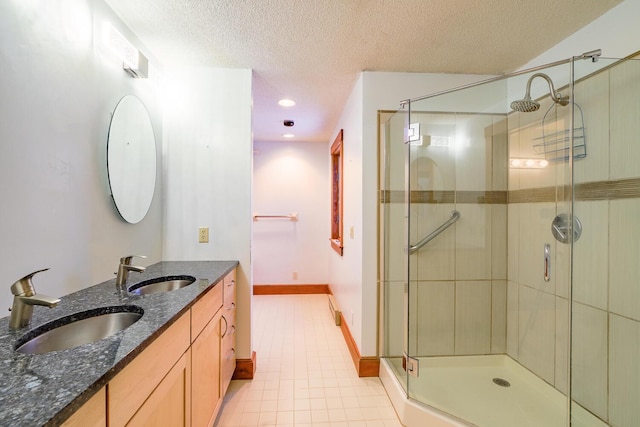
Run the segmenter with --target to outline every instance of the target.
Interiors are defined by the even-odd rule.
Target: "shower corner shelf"
[[[544,155],[544,158],[549,161],[565,161],[569,159],[572,147],[567,144],[571,138],[570,128],[551,133],[545,135],[545,124],[548,114],[556,105],[552,105],[545,114],[542,123],[542,136],[533,139],[533,141],[540,141],[533,145],[534,151],[538,154]],[[583,111],[578,104],[574,104],[577,110],[580,113],[578,125],[573,128],[573,159],[582,159],[586,157],[587,153]]]

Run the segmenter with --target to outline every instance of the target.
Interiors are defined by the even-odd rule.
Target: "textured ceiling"
[[[295,120],[296,140],[328,142],[360,70],[386,71],[488,74],[502,74],[515,70],[618,4],[622,0],[105,0],[163,64],[180,63],[254,69],[254,139],[261,141],[282,140],[284,118]],[[292,97],[299,104],[285,111],[275,103],[282,97]]]

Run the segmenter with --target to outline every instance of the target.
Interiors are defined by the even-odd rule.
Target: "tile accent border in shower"
[[[631,178],[622,180],[606,181],[601,181],[575,184],[575,201],[582,201],[616,200],[621,199],[640,198],[640,178]],[[510,191],[508,195],[508,203],[523,203],[552,202],[568,200],[564,195],[570,196],[569,186],[560,186],[518,190]]]
[[[415,191],[411,191],[411,203],[437,204],[442,203],[489,204],[507,204],[508,191]],[[380,203],[404,203],[405,195],[405,191],[399,191],[381,190],[379,193],[379,199]]]
[[[442,203],[485,204],[530,203],[552,202],[567,200],[563,195],[570,195],[569,186],[548,187],[525,189],[510,191],[411,191],[411,203],[437,204]],[[575,200],[580,201],[615,200],[619,199],[640,198],[640,177],[611,181],[601,181],[577,184],[575,188]],[[405,191],[380,190],[379,195],[379,203],[404,203]]]

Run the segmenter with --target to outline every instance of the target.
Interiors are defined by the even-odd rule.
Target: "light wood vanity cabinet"
[[[143,426],[158,425],[194,427],[212,426],[222,403],[223,398],[235,369],[235,269],[209,290],[198,301],[108,383],[105,393],[98,393],[67,421],[69,426],[90,425],[80,411],[90,410],[96,412],[96,408],[101,408],[109,423],[96,424],[96,426]],[[85,421],[81,424],[73,424],[74,420]]]

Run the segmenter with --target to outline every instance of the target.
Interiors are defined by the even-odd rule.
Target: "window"
[[[340,130],[331,147],[331,184],[332,188],[331,211],[331,246],[339,255],[343,256],[343,130]]]

